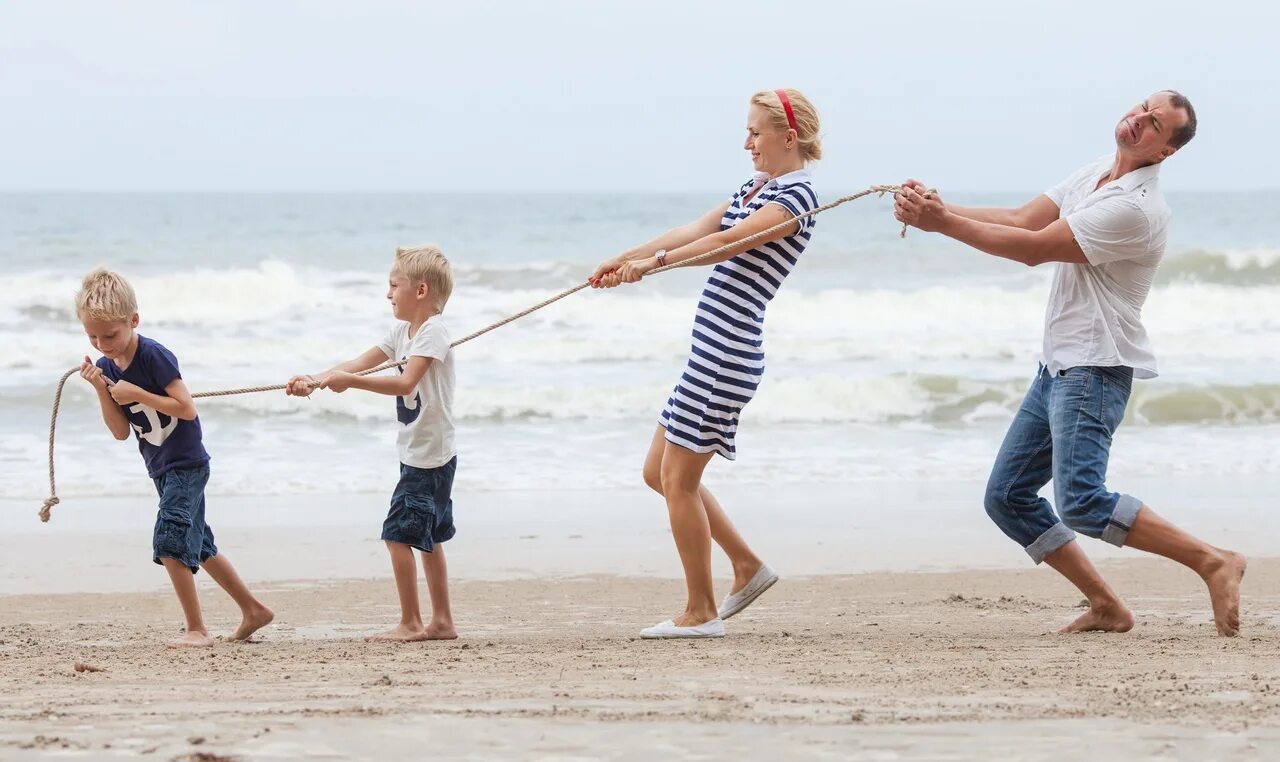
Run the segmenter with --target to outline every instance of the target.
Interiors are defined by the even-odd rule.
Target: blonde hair
[[[131,285],[119,274],[100,267],[93,270],[84,277],[81,287],[76,296],[76,314],[80,320],[119,321],[130,320],[138,311],[136,295]]]
[[[415,284],[425,283],[438,311],[443,311],[453,289],[453,277],[450,264],[440,249],[431,243],[423,245],[397,248],[394,263],[395,268]]]
[[[819,160],[822,156],[819,116],[814,106],[800,91],[790,88],[783,88],[792,108],[792,112],[796,122],[797,136],[802,158],[806,160]],[[790,127],[784,106],[776,91],[772,90],[763,90],[753,94],[749,103],[763,108],[769,113],[772,124],[779,130],[785,133]]]

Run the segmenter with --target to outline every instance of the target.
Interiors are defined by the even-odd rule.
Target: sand
[[[261,591],[279,617],[254,643],[221,642],[209,651],[170,651],[160,644],[179,630],[177,605],[167,593],[6,596],[0,614],[0,757],[22,759],[52,750],[178,758],[195,752],[246,758],[376,758],[396,753],[468,758],[515,756],[649,758],[656,748],[715,759],[727,744],[749,755],[854,758],[987,756],[1001,749],[1028,758],[1053,758],[1076,744],[1103,754],[1201,758],[1280,753],[1280,559],[1255,559],[1246,580],[1243,636],[1229,640],[1215,636],[1203,590],[1195,576],[1159,559],[1106,563],[1104,569],[1138,614],[1138,626],[1129,634],[1058,635],[1053,631],[1076,614],[1080,596],[1045,569],[832,575],[786,579],[730,625],[730,637],[713,642],[655,642],[636,639],[638,628],[673,612],[683,588],[678,580],[605,576],[552,579],[459,582],[455,594],[460,640],[406,645],[367,644],[360,637],[392,622],[397,615],[389,579],[272,584]],[[235,609],[220,595],[204,592],[211,632],[226,634],[235,624]],[[103,668],[102,672],[75,672],[76,662]]]

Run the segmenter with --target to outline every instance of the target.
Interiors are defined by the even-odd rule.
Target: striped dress
[[[717,264],[708,278],[696,310],[690,358],[661,415],[666,440],[698,453],[715,452],[731,460],[736,458],[735,437],[740,411],[752,398],[764,372],[763,326],[766,308],[808,244],[814,224],[813,217],[800,220],[797,234],[758,246]],[[765,173],[758,173],[737,191],[721,220],[720,230],[727,230],[766,204],[778,204],[795,216],[816,208],[818,204],[808,171],[798,170],[770,180]]]

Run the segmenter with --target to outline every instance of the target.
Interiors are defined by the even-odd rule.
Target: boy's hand
[[[287,395],[294,396],[308,397],[317,388],[319,388],[319,381],[314,377],[308,374],[294,375],[287,383],[285,391]]]
[[[115,402],[121,406],[136,402],[142,398],[139,396],[143,391],[141,388],[129,382],[121,380],[109,386],[107,390]]]
[[[90,383],[96,388],[100,390],[105,390],[110,386],[110,382],[104,375],[101,369],[96,366],[87,355],[85,356],[80,371],[80,376]]]
[[[351,387],[353,380],[357,377],[353,374],[342,371],[335,371],[324,376],[320,381],[318,388],[328,389],[336,393],[342,393]]]

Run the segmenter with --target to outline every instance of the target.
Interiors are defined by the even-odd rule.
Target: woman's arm
[[[666,253],[666,264],[679,266],[698,256],[725,246],[730,246],[727,250],[713,257],[700,260],[695,265],[709,265],[724,261],[752,248],[796,234],[799,230],[800,222],[796,221],[789,210],[779,204],[767,203],[736,225],[723,231],[718,230]],[[625,262],[615,271],[604,275],[600,280],[600,287],[611,287],[640,280],[644,275],[658,266],[656,258],[650,257]],[[792,222],[766,238],[747,243],[745,239],[788,221]]]
[[[606,261],[597,267],[589,279],[595,284],[606,273],[615,271],[626,262],[641,260],[652,256],[659,249],[670,251],[691,243],[718,231],[721,218],[731,202],[725,202],[709,211],[699,218],[687,224],[669,230],[655,238]]]

